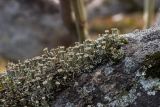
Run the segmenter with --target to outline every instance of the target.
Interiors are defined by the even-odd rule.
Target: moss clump
[[[55,97],[58,92],[65,89],[69,87],[74,83],[76,78],[85,72],[91,72],[97,65],[105,63],[110,61],[114,62],[119,60],[123,57],[123,53],[121,50],[121,46],[124,44],[120,41],[123,40],[118,36],[117,29],[112,29],[112,34],[108,34],[108,31],[95,41],[86,40],[83,44],[77,42],[74,47],[70,47],[66,49],[62,46],[52,50],[44,49],[44,53],[40,56],[30,59],[25,60],[24,62],[20,62],[16,64],[12,63],[8,64],[7,74],[1,77],[2,84],[3,90],[0,91],[0,103],[5,107],[50,107]]]
[[[160,78],[160,51],[157,52],[151,55],[147,55],[143,63],[144,67],[143,66],[145,73],[146,71],[146,77],[151,77],[156,78],[156,77]]]

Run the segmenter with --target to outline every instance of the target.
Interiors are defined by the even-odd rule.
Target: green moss
[[[1,77],[0,80],[2,80],[3,91],[0,91],[0,105],[2,102],[5,107],[25,107],[23,106],[32,107],[49,107],[56,96],[59,92],[73,85],[75,81],[75,79],[79,77],[82,73],[87,72],[92,72],[98,65],[109,62],[109,61],[116,62],[121,59],[124,55],[122,49],[121,51],[121,47],[124,43],[120,40],[122,40],[118,35],[118,29],[112,29],[112,34],[108,34],[108,31],[95,41],[86,40],[83,44],[77,42],[74,47],[70,47],[66,49],[62,46],[52,50],[44,49],[44,53],[40,56],[35,57],[31,59],[27,59],[23,62],[16,63],[11,63],[8,65],[7,74]]]
[[[150,55],[147,55],[143,63],[144,67],[143,67],[146,73],[146,77],[151,77],[156,78],[156,77],[160,78],[160,51],[159,51],[155,53]]]

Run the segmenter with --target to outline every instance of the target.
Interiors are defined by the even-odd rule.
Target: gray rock
[[[144,30],[140,31],[135,31],[135,32],[123,35],[122,36],[129,40],[129,44],[126,45],[122,47],[125,53],[125,58],[117,64],[116,65],[108,64],[101,66],[96,69],[91,73],[85,73],[77,79],[77,85],[73,87],[71,87],[62,91],[53,102],[53,107],[55,107],[58,102],[59,106],[63,107],[64,104],[70,103],[76,107],[85,107],[83,106],[90,107],[159,107],[160,105],[160,78],[145,78],[145,74],[141,68],[141,64],[143,61],[146,55],[160,51],[160,27],[156,26],[149,29]]]

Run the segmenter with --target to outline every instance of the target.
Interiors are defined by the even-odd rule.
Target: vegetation
[[[149,28],[151,25],[154,14],[155,6],[155,0],[145,0],[144,3],[144,21],[145,23],[144,28]]]
[[[94,68],[100,64],[111,61],[111,62],[115,63],[121,59],[124,55],[120,47],[124,44],[122,38],[118,36],[118,29],[112,29],[112,34],[108,34],[108,29],[105,34],[103,34],[95,41],[85,40],[82,45],[78,42],[76,42],[74,47],[70,47],[66,49],[62,46],[52,50],[48,51],[48,49],[44,49],[44,53],[40,56],[31,59],[27,59],[23,62],[20,62],[16,64],[12,63],[8,64],[7,74],[3,75],[0,80],[1,81],[0,102],[4,107],[50,107],[54,98],[57,94],[59,92],[74,84],[76,78],[80,76],[83,72],[91,72]]]

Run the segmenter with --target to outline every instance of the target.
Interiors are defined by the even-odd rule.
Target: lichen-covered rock
[[[160,106],[160,78],[154,78],[160,76],[152,76],[154,72],[157,73],[157,69],[159,70],[159,59],[160,43],[160,27],[156,26],[149,29],[141,31],[135,31],[135,32],[123,35],[121,36],[128,40],[128,44],[124,45],[126,40],[122,40],[117,34],[113,28],[113,35],[104,34],[95,41],[86,41],[82,44],[76,43],[74,47],[65,49],[62,47],[49,51],[45,49],[43,55],[38,57],[33,58],[17,64],[12,64],[9,66],[7,76],[2,76],[3,81],[1,95],[0,93],[1,103],[6,107],[11,105],[14,106],[40,106],[45,107],[49,106],[54,107],[156,107]],[[148,76],[150,69],[144,69],[151,64],[156,70],[151,70],[151,76]],[[14,100],[12,96],[15,96]]]
[[[160,27],[156,26],[146,30],[140,31],[135,31],[135,32],[123,35],[122,36],[128,39],[128,44],[122,47],[122,48],[125,53],[125,58],[118,63],[116,64],[108,63],[105,65],[101,66],[96,69],[91,73],[87,74],[83,73],[83,75],[77,79],[76,85],[73,87],[67,89],[59,94],[54,102],[52,107],[156,107],[160,106],[159,97],[160,99],[160,78],[151,78],[153,77],[146,78],[146,73],[144,69],[142,69],[145,65],[144,66],[143,62],[146,58],[147,55],[151,55],[160,51],[160,36],[159,31],[160,33]],[[156,60],[158,65],[159,65],[159,61],[157,60]],[[153,70],[153,74],[157,72]],[[155,66],[159,69],[157,65]],[[150,63],[153,64],[155,63]],[[70,104],[72,105],[67,105]]]
[[[11,63],[8,65],[7,74],[3,75],[0,79],[1,79],[0,103],[5,107],[26,107],[24,106],[31,107],[41,107],[39,106],[46,107],[51,106],[52,102],[58,94],[66,88],[72,87],[76,81],[76,79],[84,73],[89,73],[99,65],[109,62],[113,64],[117,63],[123,56],[123,52],[120,47],[124,44],[121,37],[118,36],[117,29],[112,29],[112,34],[108,34],[108,31],[95,41],[86,40],[83,44],[77,42],[74,47],[65,48],[62,46],[59,47],[50,51],[44,48],[44,53],[40,56],[35,57],[31,59],[28,59],[23,62],[20,62],[16,64]],[[92,87],[87,88],[83,87],[84,95],[92,91]]]

